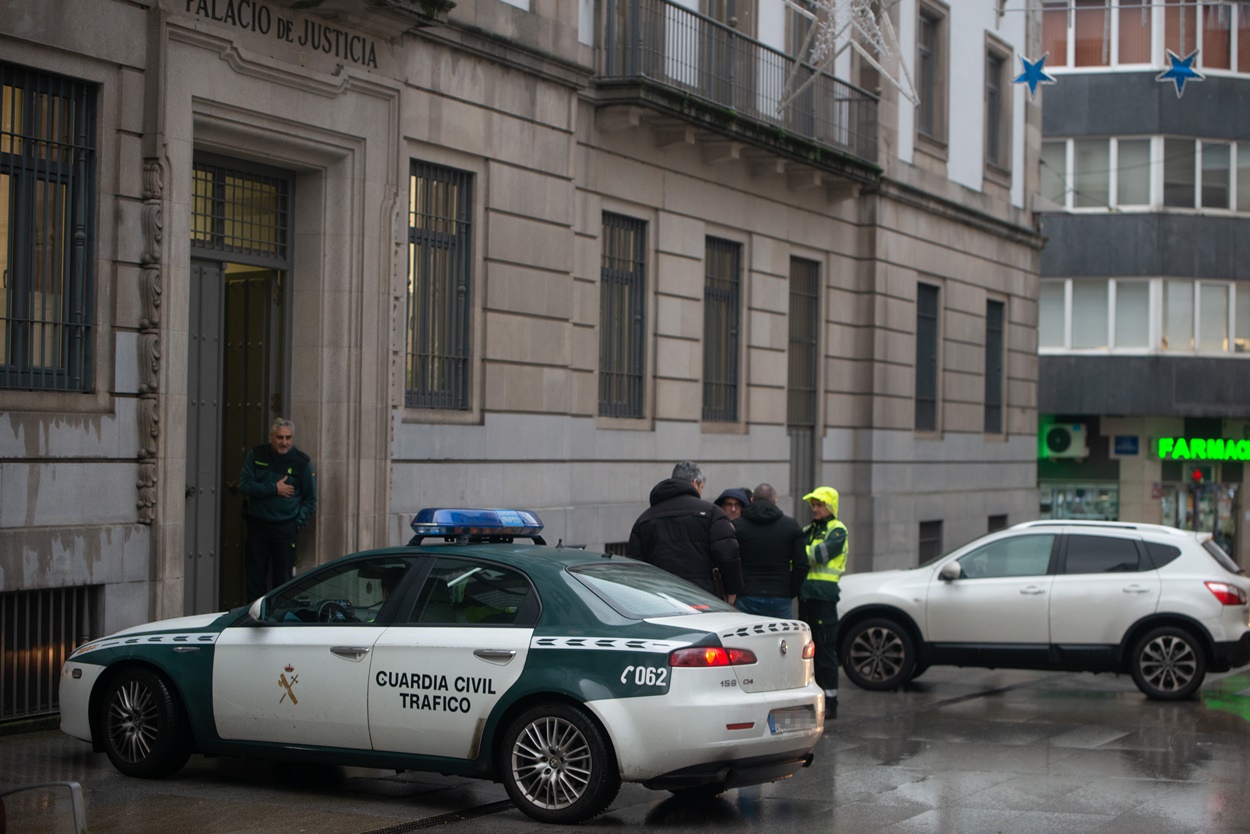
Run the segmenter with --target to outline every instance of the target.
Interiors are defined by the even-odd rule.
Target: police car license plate
[[[815,710],[813,706],[803,706],[791,708],[779,709],[770,711],[768,718],[769,729],[772,734],[778,734],[795,731],[811,729],[816,726]]]

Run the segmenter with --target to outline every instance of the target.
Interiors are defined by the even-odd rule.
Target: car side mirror
[[[239,625],[255,627],[263,627],[271,624],[265,621],[264,616],[268,607],[266,599],[262,597],[255,600],[250,606],[244,619]]]
[[[953,560],[944,564],[939,571],[939,576],[942,580],[949,581],[960,579],[962,575],[962,568],[957,560]]]

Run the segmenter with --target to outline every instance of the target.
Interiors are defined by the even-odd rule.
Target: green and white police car
[[[410,544],[348,555],[299,576],[245,608],[136,626],[77,648],[64,665],[60,686],[61,730],[106,753],[119,772],[153,778],[178,772],[192,753],[265,757],[460,775],[501,781],[521,811],[543,822],[576,823],[605,811],[625,780],[656,789],[715,791],[787,778],[808,763],[823,731],[824,697],[814,681],[812,634],[803,622],[746,615],[669,573],[630,559],[581,549],[545,546],[538,516],[523,510],[422,510],[411,524],[416,532]]]

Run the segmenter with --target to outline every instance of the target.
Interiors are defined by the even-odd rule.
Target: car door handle
[[[1045,593],[1045,589],[1037,586],[1028,586],[1021,589],[1020,593],[1024,595],[1040,595]]]
[[[507,665],[516,655],[516,650],[504,650],[478,649],[473,652],[474,656],[491,663],[502,665]]]
[[[335,646],[330,648],[330,652],[335,655],[353,661],[359,661],[371,650],[367,647]]]
[[[1127,586],[1122,589],[1124,593],[1141,594],[1145,594],[1150,592],[1150,588],[1136,585],[1134,586]]]

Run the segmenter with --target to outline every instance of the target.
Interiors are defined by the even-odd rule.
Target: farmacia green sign
[[[1169,438],[1165,437],[1158,440],[1158,455],[1161,460],[1212,460],[1245,461],[1250,460],[1250,439],[1233,440],[1235,439]]]

